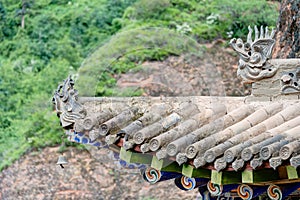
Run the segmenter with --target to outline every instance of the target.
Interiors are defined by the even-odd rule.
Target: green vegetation
[[[224,0],[98,0],[5,0],[0,2],[0,150],[0,170],[9,165],[23,153],[33,148],[38,148],[60,144],[63,131],[55,114],[52,110],[51,100],[53,92],[59,83],[70,74],[78,78],[78,85],[81,95],[85,90],[85,95],[140,95],[142,91],[126,91],[118,92],[114,89],[116,81],[113,75],[123,73],[130,69],[138,67],[144,60],[162,60],[169,55],[179,55],[183,53],[194,53],[198,54],[204,51],[198,43],[211,41],[218,38],[245,37],[248,25],[268,25],[274,28],[277,18],[277,3],[270,1]]]
[[[80,91],[84,91],[80,95],[91,96],[103,96],[101,95],[109,96],[124,95],[121,93],[117,92],[113,86],[115,85],[115,80],[112,75],[123,73],[130,69],[135,68],[141,62],[145,60],[163,60],[168,55],[179,55],[183,53],[198,53],[202,51],[200,45],[194,40],[173,30],[165,28],[150,28],[145,27],[145,28],[134,29],[118,33],[86,59],[82,66],[78,72],[79,75],[77,83]]]

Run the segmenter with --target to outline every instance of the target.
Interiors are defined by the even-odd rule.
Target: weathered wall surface
[[[152,185],[144,181],[139,173],[139,170],[127,170],[122,169],[116,165],[109,155],[109,151],[105,149],[97,150],[98,149],[81,150],[74,148],[68,148],[65,154],[68,159],[69,163],[63,170],[55,164],[58,158],[57,147],[54,148],[47,148],[39,152],[33,152],[25,156],[0,174],[0,199],[11,200],[21,199],[24,200],[37,200],[41,199],[46,200],[68,199],[85,200],[125,200],[143,200],[170,199],[196,199],[197,194],[197,190],[186,192],[179,189],[175,186],[173,181],[166,181]]]

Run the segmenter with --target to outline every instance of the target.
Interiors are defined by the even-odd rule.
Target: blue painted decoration
[[[73,130],[66,130],[65,133],[68,137],[68,139],[69,141],[84,144],[86,144],[102,148],[108,148],[108,146],[105,142],[97,140],[93,141],[91,141],[89,137],[85,136],[85,134],[83,133],[77,132]]]
[[[175,178],[175,185],[179,188],[186,191],[192,190],[201,186],[206,185],[209,180],[210,179],[204,178],[192,178],[184,176],[179,177]]]

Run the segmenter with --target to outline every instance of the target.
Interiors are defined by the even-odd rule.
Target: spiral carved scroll
[[[282,198],[282,193],[280,188],[276,185],[270,185],[267,190],[268,197],[272,200],[281,200]]]
[[[247,200],[248,200],[252,199],[253,195],[253,191],[251,187],[245,184],[241,184],[243,185],[239,185],[237,189],[237,192],[240,198]]]
[[[148,168],[147,168],[143,174],[143,176],[144,180],[145,180],[150,183],[153,184],[154,184],[160,180],[161,176],[161,172],[158,170],[150,167]]]
[[[185,177],[187,176],[183,176],[179,178],[174,179],[176,180],[175,181],[176,186],[183,190],[187,191],[192,190],[196,187],[196,182],[195,178]]]
[[[207,186],[209,192],[210,192],[212,196],[218,196],[222,194],[223,190],[223,186],[218,184],[215,184],[210,181],[207,183]]]

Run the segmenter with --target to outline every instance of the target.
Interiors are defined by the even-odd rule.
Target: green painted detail
[[[121,159],[127,162],[127,164],[128,162],[129,164],[131,159],[132,153],[131,151],[127,151],[122,147],[121,146],[120,155],[120,159]]]
[[[292,166],[286,166],[287,176],[288,174],[288,179],[295,179],[299,178],[298,175],[297,170]]]
[[[182,174],[188,177],[201,178],[211,178],[211,170],[207,169],[200,169],[202,168],[197,169],[195,168],[191,165],[187,164],[183,164],[182,170]]]
[[[192,177],[201,178],[211,178],[211,170],[207,169],[195,169],[194,168]]]
[[[156,169],[159,170],[160,170],[168,166],[173,163],[174,163],[174,161],[167,159],[163,159],[159,160],[156,156],[153,156],[151,162],[151,167]],[[177,166],[178,168],[178,163]],[[180,168],[181,170],[181,167]],[[177,170],[178,172],[178,169]],[[180,172],[181,174],[181,171]]]
[[[256,170],[254,173],[254,178],[253,180],[255,183],[258,182],[270,181],[277,180],[279,179],[279,175],[277,171],[275,171],[272,169],[264,169],[260,170]]]
[[[278,180],[280,179],[278,171],[274,171],[273,169],[262,169],[260,170],[254,170],[256,171],[250,170],[246,170],[242,172],[242,182],[245,183],[257,183],[269,181]]]
[[[192,165],[187,164],[183,164],[182,170],[182,174],[188,177],[192,177],[193,175],[193,171],[195,170],[194,167],[190,166]]]
[[[251,170],[244,170],[242,173],[242,183],[253,183],[253,171]]]
[[[223,185],[228,184],[241,183],[242,181],[242,176],[240,172],[232,171],[224,171],[222,175],[222,183]]]
[[[172,172],[182,173],[182,167],[178,165],[178,163],[174,161],[173,161],[168,164],[170,165],[164,166],[161,170],[161,171]]]
[[[158,159],[155,155],[154,157],[153,155],[151,163],[151,167],[157,169],[157,170],[161,170],[162,169],[164,160],[163,159],[159,160]]]
[[[211,181],[212,183],[221,185],[222,183],[222,172],[217,172],[216,170],[212,170],[211,173]]]
[[[136,153],[129,150],[127,151],[122,147],[121,146],[120,154],[120,158],[128,163],[135,163],[146,164],[150,164],[152,159],[152,156],[148,154]]]
[[[215,184],[223,185],[230,184],[241,183],[242,179],[241,173],[240,172],[230,171],[217,172],[216,170],[211,170],[211,182]],[[205,178],[207,177],[203,176],[201,176]],[[207,171],[206,174],[208,174]]]
[[[147,164],[151,164],[152,159],[152,155],[139,153],[135,153],[133,152],[130,159],[130,163],[134,163]]]

